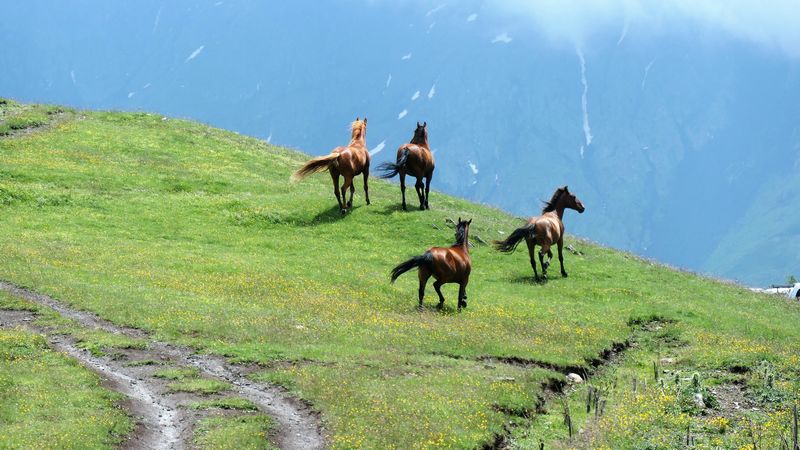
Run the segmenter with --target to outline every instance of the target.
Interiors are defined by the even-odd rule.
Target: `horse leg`
[[[420,210],[424,210],[424,185],[421,177],[417,177],[417,180],[415,186],[420,204]]]
[[[348,202],[348,208],[351,208],[355,189],[354,184],[351,180],[350,189],[350,198]]]
[[[536,243],[533,239],[526,239],[527,247],[528,245],[530,263],[535,275],[535,280],[539,281],[539,276],[537,271],[535,255],[536,255],[535,251],[535,247]]]
[[[442,308],[445,300],[440,289],[442,284],[439,280],[436,280],[433,284],[434,287],[438,295],[439,299],[439,301],[438,308]]]
[[[431,276],[430,272],[426,269],[421,267],[418,269],[419,287],[418,293],[419,301],[419,307],[422,308],[423,306],[423,301],[425,292],[425,288],[429,278]]]
[[[467,302],[466,289],[467,281],[463,281],[460,285],[459,292],[458,309],[467,307]]]
[[[564,268],[563,251],[563,236],[558,240],[557,244],[558,254],[561,270],[561,273],[562,277],[567,277],[568,275]]]
[[[368,186],[369,168],[370,167],[366,167],[363,173],[364,183],[364,187],[366,202],[367,205],[370,205],[369,194],[368,190],[369,190]]]
[[[550,264],[550,260],[544,261],[544,255],[546,254],[553,255],[549,248],[549,245],[542,245],[542,246],[539,252],[539,259],[542,266],[543,276],[545,279],[547,276],[547,270]]]
[[[403,210],[407,210],[406,203],[405,193],[406,189],[405,182],[405,177],[406,175],[404,171],[400,171],[400,185],[402,197],[402,206]]]
[[[431,174],[426,177],[425,198],[425,208],[429,210],[429,199],[430,183],[432,178],[432,174]]]
[[[344,181],[342,185],[341,190],[343,205],[343,213],[346,213],[348,208],[352,207],[352,196],[348,203],[347,196],[347,191],[352,185],[352,177],[348,177],[347,175],[344,175]]]
[[[334,192],[337,199],[337,202],[341,211],[343,210],[343,206],[342,201],[340,194],[339,187],[339,175],[338,171],[331,170],[330,172],[332,177],[333,183]]]

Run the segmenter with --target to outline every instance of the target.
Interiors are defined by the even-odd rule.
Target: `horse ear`
[[[569,192],[568,187],[566,184],[563,189],[564,189],[564,191],[568,193]]]
[[[365,117],[363,121],[364,125],[368,124],[367,123],[367,117]]]
[[[471,224],[472,220],[471,218],[467,223],[467,224]]]
[[[459,215],[458,222],[456,223],[461,223],[462,221]]]
[[[421,125],[417,120],[417,126],[418,128],[422,126]]]
[[[425,121],[422,126],[425,128],[427,127],[427,122]]]

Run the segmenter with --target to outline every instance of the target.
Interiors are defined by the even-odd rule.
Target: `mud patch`
[[[80,349],[72,336],[58,335],[43,327],[35,325],[35,313],[30,311],[16,311],[0,310],[0,326],[6,327],[23,326],[46,336],[53,347],[77,359],[106,379],[106,387],[127,396],[126,406],[139,423],[135,432],[123,448],[181,449],[191,447],[193,428],[199,418],[208,415],[209,411],[186,408],[188,404],[210,399],[200,394],[170,393],[167,385],[172,381],[154,377],[154,373],[167,367],[193,367],[199,370],[199,377],[228,383],[231,387],[225,394],[244,398],[254,403],[260,411],[272,417],[276,423],[276,429],[271,441],[281,449],[321,449],[326,447],[326,438],[317,413],[308,405],[288,394],[283,388],[251,381],[245,376],[249,370],[229,363],[221,357],[197,354],[192,349],[153,340],[142,330],[115,325],[91,313],[74,309],[50,297],[1,281],[0,290],[50,309],[86,327],[148,341],[148,349],[129,349],[117,348],[109,355],[93,356],[88,351]]]

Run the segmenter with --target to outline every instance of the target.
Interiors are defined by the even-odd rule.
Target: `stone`
[[[575,373],[570,373],[566,376],[568,381],[572,383],[577,384],[583,383],[583,378],[579,375]]]

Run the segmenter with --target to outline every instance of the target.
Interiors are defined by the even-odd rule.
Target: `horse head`
[[[562,193],[565,208],[569,208],[577,211],[580,213],[584,212],[585,208],[581,201],[573,194],[569,192],[568,187],[566,184],[563,188],[563,195]]]
[[[427,145],[428,140],[427,123],[426,121],[421,124],[417,121],[417,126],[415,130],[414,135],[410,143],[419,144],[423,144]]]
[[[461,244],[465,242],[465,239],[468,239],[469,227],[473,219],[467,220],[463,220],[459,217],[458,221],[456,225],[456,244]]]
[[[355,121],[351,125],[351,140],[365,139],[366,135],[367,118],[366,117],[361,121],[358,116]]]

